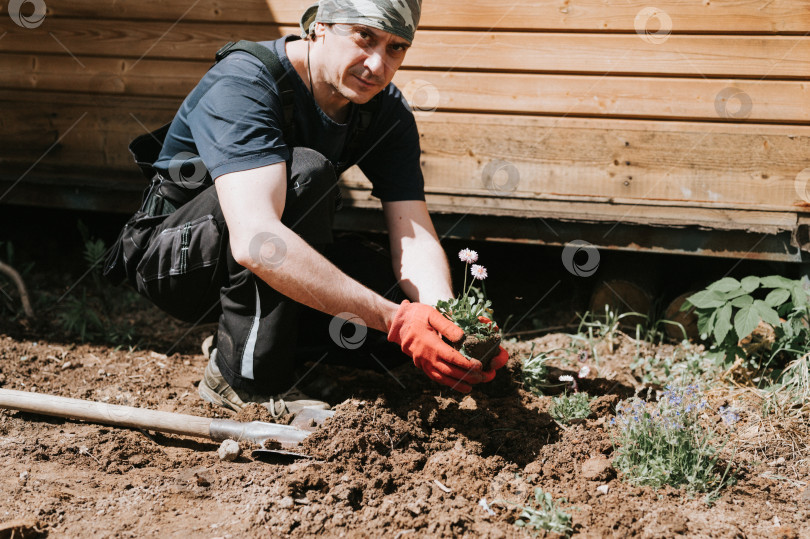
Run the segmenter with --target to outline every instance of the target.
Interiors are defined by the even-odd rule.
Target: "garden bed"
[[[662,344],[651,334],[631,337],[602,321],[577,327],[585,280],[559,272],[539,281],[530,265],[513,267],[514,253],[505,251],[487,258],[503,265],[489,269],[493,276],[510,276],[491,285],[501,322],[508,325],[508,313],[518,313],[524,338],[504,337],[511,358],[492,383],[477,386],[466,396],[432,382],[409,363],[372,370],[325,362],[304,364],[305,389],[332,403],[337,413],[301,447],[314,458],[290,463],[253,461],[248,450],[233,463],[219,460],[215,442],[0,410],[0,538],[38,530],[55,537],[138,537],[157,534],[196,537],[294,536],[357,537],[529,537],[535,530],[514,525],[527,519],[537,487],[552,500],[555,515],[578,537],[810,537],[808,474],[808,422],[800,410],[765,411],[763,396],[741,367],[711,368],[699,344]],[[12,287],[5,283],[0,303],[0,387],[204,416],[269,420],[258,406],[235,415],[201,401],[196,390],[206,362],[198,346],[214,327],[177,324],[126,289],[104,287],[80,260],[65,268],[58,242],[42,250],[56,259],[15,263],[28,282],[37,316],[34,322],[22,318]],[[717,480],[706,489],[640,486],[618,467],[616,411],[637,395],[653,406],[666,384],[699,384],[700,399],[707,401],[699,423],[715,432]],[[594,396],[583,419],[561,421],[554,400],[574,390]],[[720,409],[733,410],[739,420],[730,425],[724,422]],[[560,259],[551,257],[540,266],[557,268]],[[544,364],[527,378],[524,366]],[[532,330],[552,326],[564,327],[553,332]],[[103,324],[89,323],[95,313]]]
[[[808,537],[806,438],[790,439],[797,427],[761,417],[757,399],[747,391],[712,390],[707,397],[713,409],[732,401],[742,417],[727,448],[737,443],[734,471],[737,483],[724,488],[711,506],[703,496],[668,487],[658,490],[630,485],[608,462],[615,455],[609,426],[617,402],[634,394],[638,382],[628,368],[637,352],[637,343],[620,336],[612,354],[603,342],[598,366],[592,362],[589,377],[579,380],[579,389],[595,396],[591,417],[573,426],[559,424],[547,413],[553,397],[533,395],[520,384],[520,359],[545,350],[570,350],[570,360],[550,360],[549,379],[564,373],[575,375],[583,350],[569,335],[553,334],[530,341],[506,342],[513,359],[493,382],[464,396],[436,386],[410,365],[401,365],[389,374],[320,364],[310,376],[326,375],[338,383],[326,390],[338,413],[304,445],[315,459],[287,464],[260,462],[244,457],[233,463],[219,461],[214,443],[139,431],[99,426],[9,411],[0,411],[0,462],[4,471],[0,483],[0,522],[31,518],[54,536],[140,536],[170,532],[177,535],[234,537],[259,534],[390,537],[452,536],[523,537],[529,533],[513,525],[536,487],[541,487],[571,515],[574,535],[593,537],[668,537],[680,535],[707,537]],[[205,359],[191,350],[167,356],[150,349],[127,350],[97,345],[74,345],[31,336],[30,331],[13,327],[0,337],[1,387],[210,416],[229,415],[199,401],[196,388]],[[550,396],[562,388],[548,388]]]

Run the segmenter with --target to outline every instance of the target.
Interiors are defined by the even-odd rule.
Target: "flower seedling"
[[[572,516],[559,508],[550,493],[546,493],[539,487],[535,489],[533,506],[528,506],[522,507],[522,511],[519,519],[515,521],[515,526],[527,528],[536,534],[542,530],[556,533],[568,537],[572,531]],[[566,502],[565,497],[557,501]]]
[[[590,403],[592,399],[587,393],[578,391],[576,379],[570,375],[561,375],[558,379],[562,382],[571,384],[574,393],[569,395],[566,388],[564,394],[553,398],[549,413],[553,419],[559,422],[567,424],[572,422],[572,420],[583,420],[591,415]]]
[[[479,255],[475,251],[464,248],[459,253],[459,259],[465,263],[465,273],[463,291],[458,297],[448,300],[438,300],[436,307],[442,314],[461,328],[465,334],[462,340],[452,344],[466,356],[481,361],[484,370],[488,370],[491,359],[498,354],[501,340],[500,330],[493,320],[493,312],[491,308],[491,302],[487,299],[483,282],[487,277],[486,267],[476,264]],[[477,281],[481,281],[481,291],[473,285]],[[467,285],[467,267],[472,278]]]

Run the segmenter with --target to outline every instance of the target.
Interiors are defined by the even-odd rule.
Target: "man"
[[[294,94],[294,119],[286,132],[281,87],[260,59],[243,51],[231,53],[212,68],[184,102],[168,130],[159,159],[154,163],[161,184],[181,188],[201,183],[206,189],[168,216],[147,217],[158,223],[136,241],[145,249],[134,275],[127,275],[142,294],[173,315],[188,321],[219,319],[216,341],[198,391],[203,399],[238,411],[248,402],[261,402],[277,417],[306,407],[325,408],[329,405],[301,394],[293,377],[296,340],[303,305],[332,316],[351,316],[398,344],[431,379],[465,393],[474,384],[491,380],[507,358],[502,350],[491,371],[482,372],[480,362],[467,359],[441,339],[458,340],[464,333],[431,306],[453,295],[447,262],[426,209],[420,165],[419,139],[412,113],[391,81],[413,39],[420,13],[420,0],[324,0],[306,11],[301,23],[305,39],[292,36],[260,44],[275,51]],[[395,277],[409,301],[394,302],[351,278],[322,254],[332,241],[332,222],[338,190],[336,173],[356,162],[373,184],[373,194],[381,199],[388,229]],[[376,96],[370,116],[360,117]],[[367,125],[360,136],[356,127],[363,120]]]

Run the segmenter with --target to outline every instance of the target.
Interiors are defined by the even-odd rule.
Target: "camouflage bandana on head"
[[[421,0],[322,0],[317,4],[307,9],[301,20],[302,35],[305,36],[312,31],[312,27],[316,22],[333,23],[361,24],[382,30],[412,42],[419,21],[421,10]]]

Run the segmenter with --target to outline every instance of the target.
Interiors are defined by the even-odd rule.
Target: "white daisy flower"
[[[462,262],[469,263],[475,263],[478,259],[478,255],[476,251],[467,248],[463,248],[459,253],[459,258]]]
[[[480,265],[475,264],[471,266],[471,273],[474,279],[481,280],[486,279],[488,275],[485,267]]]
[[[580,370],[579,369],[578,376],[579,378],[583,378],[587,377],[591,370],[589,366],[585,365],[583,365]]]

